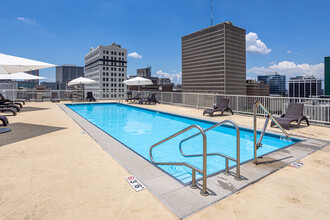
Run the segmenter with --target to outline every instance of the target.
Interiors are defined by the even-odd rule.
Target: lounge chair
[[[156,104],[159,103],[160,103],[156,98],[155,94],[151,94],[149,98],[143,102],[145,102],[145,104],[151,104],[152,102]]]
[[[19,104],[22,108],[22,104],[26,105],[25,104],[25,101],[23,100],[11,100],[4,97],[2,93],[0,93],[0,101],[4,102],[8,102],[13,103],[15,102],[15,104]]]
[[[3,126],[7,126],[9,123],[9,122],[6,116],[1,115],[0,117],[0,121],[2,121],[3,125]]]
[[[142,99],[141,98],[141,93],[136,93],[138,94],[134,97],[125,99],[126,102],[130,101],[134,101]]]
[[[54,102],[60,102],[60,98],[59,97],[58,92],[52,92],[51,95],[51,101]]]
[[[86,100],[89,101],[95,101],[97,100],[93,97],[93,93],[91,92],[87,92],[87,95]]]
[[[21,109],[23,107],[22,103],[12,101],[8,101],[8,99],[2,100],[1,98],[0,100],[0,105],[16,105],[20,107]]]
[[[233,114],[232,110],[228,107],[229,101],[229,99],[220,99],[220,100],[216,107],[212,109],[208,109],[204,110],[203,115],[208,114],[212,117],[215,112],[221,112],[220,116],[221,114],[222,116],[225,111],[229,111]]]
[[[288,108],[285,114],[283,114],[279,117],[277,117],[275,118],[280,125],[284,128],[288,130],[290,129],[290,123],[293,122],[297,122],[297,128],[299,127],[301,122],[305,120],[308,126],[310,125],[309,121],[306,116],[303,115],[304,104],[302,103],[289,103]],[[271,125],[272,128],[275,124],[272,120]]]
[[[0,105],[0,112],[11,112],[14,116],[17,115],[17,109],[16,108],[6,107],[8,106],[2,107]]]
[[[0,108],[11,108],[16,109],[16,112],[19,112],[21,110],[20,106],[13,104],[9,103],[3,104],[0,102]]]
[[[139,99],[139,104],[142,104],[150,99],[152,94],[150,93],[147,94],[143,97]]]

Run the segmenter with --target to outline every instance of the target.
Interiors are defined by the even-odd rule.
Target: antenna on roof
[[[211,26],[213,26],[212,17],[212,0],[211,1]]]

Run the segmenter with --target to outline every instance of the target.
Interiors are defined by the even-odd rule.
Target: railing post
[[[202,132],[203,140],[203,188],[201,192],[201,195],[206,196],[208,195],[207,188],[207,141],[205,131]]]
[[[197,100],[197,110],[199,107],[200,97],[198,93],[197,95],[198,99]]]
[[[238,127],[236,127],[236,138],[237,138],[236,142],[237,146],[236,153],[236,175],[235,179],[237,180],[241,180],[240,173],[240,131]]]
[[[229,175],[229,162],[228,158],[225,158],[225,173],[223,174],[228,175]]]
[[[196,172],[193,168],[192,170],[192,181],[191,188],[196,189],[197,188],[196,183]]]
[[[256,101],[253,106],[253,121],[254,137],[254,164],[258,165],[257,156],[257,117],[256,115],[257,111],[256,113],[257,107],[259,105],[257,105],[259,101]]]

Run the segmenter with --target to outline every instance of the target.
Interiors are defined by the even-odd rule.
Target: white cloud
[[[292,51],[290,50],[288,50],[287,53],[288,54],[292,53]]]
[[[128,56],[129,57],[136,58],[134,59],[141,58],[143,57],[136,52],[131,52],[133,53],[129,53]]]
[[[252,53],[263,54],[267,54],[271,52],[271,49],[267,48],[267,47],[264,42],[261,41],[256,33],[251,32],[246,35],[246,51]]]
[[[314,65],[305,63],[301,64],[297,64],[293,62],[287,61],[283,61],[276,64],[273,64],[268,67],[254,67],[247,70],[247,73],[257,74],[257,75],[270,73],[271,72],[278,72],[279,74],[283,74],[287,76],[287,77],[300,76],[310,76],[312,75],[318,78],[324,79],[324,65],[323,63],[315,64]]]
[[[35,25],[37,24],[33,19],[21,17],[17,17],[18,20],[26,24]]]
[[[158,70],[156,73],[157,76],[161,78],[170,78],[172,82],[173,83],[175,84],[182,83],[182,72],[172,71],[172,73],[168,73],[161,70]]]

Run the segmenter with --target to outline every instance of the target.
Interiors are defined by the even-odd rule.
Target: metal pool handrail
[[[192,169],[192,182],[191,187],[193,188],[197,188],[196,183],[196,171],[201,174],[203,175],[203,184],[201,194],[205,196],[208,195],[207,188],[207,141],[205,133],[203,129],[198,125],[192,125],[178,132],[151,146],[149,152],[150,158],[153,163],[157,165],[173,165],[184,166],[188,167]],[[152,156],[152,152],[153,148],[177,136],[193,128],[197,128],[200,132],[201,135],[202,133],[203,141],[203,170],[198,169],[198,168],[193,166],[190,164],[183,162],[156,162]]]
[[[226,155],[219,153],[211,153],[206,155],[209,156],[214,155],[224,157],[226,160],[226,164],[225,173],[228,174],[229,174],[229,160],[236,162],[236,175],[235,179],[237,180],[241,180],[240,175],[240,133],[238,125],[233,121],[231,120],[225,120],[211,127],[204,130],[204,132],[211,130],[222,125],[226,123],[230,123],[235,126],[236,132],[236,159]],[[183,143],[188,140],[201,134],[201,132],[200,132],[182,140],[179,145],[179,149],[181,154],[186,157],[190,157],[203,156],[203,154],[199,154],[189,155],[184,154],[184,153],[182,149],[182,143]]]
[[[269,120],[270,119],[279,127],[281,131],[285,134],[286,138],[287,138],[291,137],[289,135],[282,127],[277,121],[268,111],[261,103],[258,99],[254,102],[254,106],[253,113],[254,113],[253,118],[254,136],[254,162],[257,166],[258,162],[257,150],[262,146],[262,144],[261,142],[265,133]],[[258,142],[257,141],[257,108],[260,106],[263,111],[267,114],[267,117],[263,128],[260,136]]]

